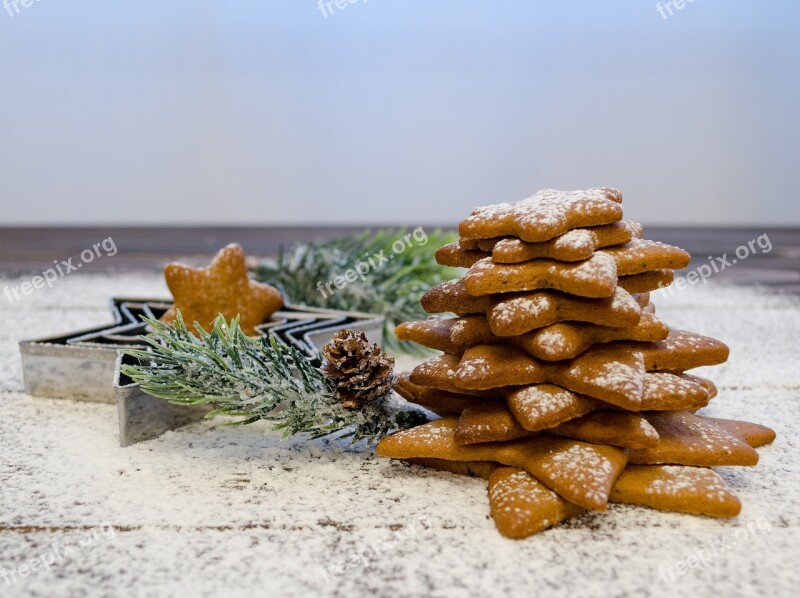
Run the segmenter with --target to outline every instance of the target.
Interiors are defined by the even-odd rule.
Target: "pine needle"
[[[213,403],[217,407],[208,417],[221,414],[240,418],[231,425],[243,425],[262,420],[270,422],[274,430],[281,430],[284,437],[303,433],[315,438],[342,431],[355,442],[364,439],[372,443],[394,430],[420,424],[425,419],[420,413],[403,411],[389,394],[356,411],[346,409],[336,398],[324,374],[296,349],[278,342],[272,337],[249,338],[241,329],[238,318],[228,323],[220,315],[208,333],[195,322],[200,338],[188,331],[179,311],[173,325],[143,317],[153,331],[144,337],[148,349],[124,349],[125,353],[137,359],[140,363],[122,366],[122,372],[140,386],[143,391],[176,404],[189,405]]]

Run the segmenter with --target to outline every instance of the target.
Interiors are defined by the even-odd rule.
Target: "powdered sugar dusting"
[[[548,386],[550,390],[546,391],[539,386],[534,385],[513,392],[514,411],[519,418],[523,418],[530,422],[538,421],[563,412],[576,404],[576,395],[565,389],[558,389],[554,386]]]
[[[643,389],[644,368],[641,364],[641,353],[635,363],[628,363],[621,361],[604,361],[599,363],[593,359],[588,365],[580,360],[569,367],[568,372],[570,379],[593,385],[600,389],[614,392],[624,396],[634,402],[640,401]],[[633,352],[631,356],[638,357]]]
[[[665,477],[652,480],[645,488],[645,493],[658,496],[685,497],[689,492],[702,496],[706,499],[725,503],[736,497],[721,477],[712,470],[707,468],[683,466],[675,466],[669,465],[660,467]]]
[[[616,284],[617,270],[616,262],[608,255],[601,253],[594,253],[592,257],[574,266],[566,266],[562,263],[555,263],[549,266],[548,273],[552,276],[560,276],[565,275],[573,279],[584,283],[588,283],[612,285]]]
[[[485,206],[474,209],[469,217],[460,223],[459,230],[462,236],[470,238],[489,238],[511,234],[528,241],[543,241],[556,236],[572,228],[596,224],[603,224],[616,221],[622,218],[621,197],[618,191],[604,188],[579,191],[562,191],[551,189],[540,190],[528,199],[513,203],[502,203]]]
[[[543,460],[541,466],[553,484],[563,485],[569,492],[570,496],[582,496],[589,504],[606,503],[615,471],[614,464],[591,445],[576,442],[564,450],[560,451]]]
[[[494,321],[501,324],[510,324],[521,319],[534,319],[542,317],[546,313],[555,310],[555,304],[550,297],[543,293],[532,293],[534,294],[523,295],[500,301],[492,308],[491,316]]]
[[[558,328],[555,325],[536,332],[533,338],[538,349],[546,356],[551,358],[555,358],[563,354],[570,345],[570,343],[563,328]]]

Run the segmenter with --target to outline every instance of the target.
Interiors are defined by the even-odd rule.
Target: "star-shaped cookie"
[[[614,223],[622,218],[621,194],[617,190],[608,188],[594,188],[583,191],[563,191],[548,189],[539,191],[529,198],[515,203],[504,203],[475,208],[469,217],[460,223],[459,230],[461,237],[469,239],[483,239],[507,236],[517,237],[527,242],[540,242],[549,240],[572,229]]]
[[[244,251],[239,244],[230,244],[218,252],[210,265],[204,268],[194,268],[175,262],[168,264],[164,272],[166,282],[174,298],[174,306],[163,315],[162,321],[173,322],[179,309],[189,329],[194,330],[192,325],[195,321],[207,330],[211,328],[216,317],[221,314],[229,321],[238,315],[242,330],[249,335],[256,335],[255,327],[265,322],[269,316],[283,306],[283,299],[280,292],[272,286],[249,280]]]

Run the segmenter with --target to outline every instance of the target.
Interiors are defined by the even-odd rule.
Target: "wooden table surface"
[[[281,244],[344,234],[343,229],[0,229],[0,316],[4,316],[0,351],[0,596],[346,596],[528,596],[543,593],[549,596],[795,596],[800,585],[800,518],[800,446],[797,442],[800,414],[797,330],[800,326],[800,230],[647,228],[647,236],[680,245],[694,254],[694,269],[708,263],[708,255],[732,260],[737,248],[767,233],[773,250],[762,253],[756,241],[754,254],[714,276],[714,281],[760,283],[793,292],[795,296],[776,295],[740,286],[702,285],[663,298],[658,311],[670,325],[719,337],[731,347],[732,360],[709,373],[721,392],[705,412],[710,416],[758,421],[776,429],[778,441],[760,450],[758,467],[721,470],[744,504],[741,516],[728,521],[612,504],[607,513],[590,513],[527,541],[511,542],[499,536],[490,518],[485,481],[452,476],[381,458],[338,440],[282,439],[262,422],[234,428],[209,419],[129,447],[118,447],[117,405],[30,397],[24,391],[17,340],[92,327],[109,320],[105,299],[123,288],[138,296],[153,296],[164,284],[157,274],[165,262],[179,257],[202,263],[223,244],[238,240],[251,255],[273,255]],[[83,270],[114,272],[113,276],[76,275],[29,300],[6,304],[2,291],[89,247],[111,236],[119,252],[94,261]],[[22,569],[47,556],[55,563],[46,570]],[[416,359],[398,355],[398,372],[412,368]]]
[[[149,271],[161,269],[168,260],[183,259],[199,264],[227,243],[239,242],[251,256],[274,256],[281,247],[316,239],[329,239],[361,231],[364,227],[275,227],[173,228],[143,227],[139,228],[96,227],[92,228],[0,228],[0,272],[7,274],[38,273],[52,266],[53,261],[80,255],[81,251],[111,236],[118,250],[116,256],[93,260],[84,271]],[[753,250],[747,249],[747,257],[727,266],[713,277],[718,281],[765,285],[800,295],[800,228],[711,228],[646,226],[646,237],[683,247],[693,255],[690,270],[707,263],[721,264],[725,255],[729,263],[735,259],[737,248],[751,245]],[[433,230],[438,227],[433,225],[422,228]]]

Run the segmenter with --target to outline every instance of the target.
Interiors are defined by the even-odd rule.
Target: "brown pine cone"
[[[338,398],[347,409],[359,409],[369,402],[383,396],[391,389],[394,379],[393,371],[394,359],[385,354],[377,344],[370,346],[365,334],[344,328],[321,350],[326,360],[322,368],[326,377],[332,384]]]

